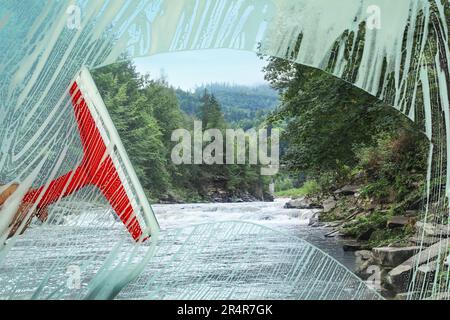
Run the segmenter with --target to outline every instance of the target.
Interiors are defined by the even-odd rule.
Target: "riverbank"
[[[426,252],[431,258],[438,253],[435,249],[447,229],[425,225],[419,222],[419,210],[407,210],[401,215],[394,215],[386,209],[386,204],[381,204],[368,200],[361,196],[361,188],[356,185],[349,185],[337,190],[332,196],[324,197],[275,198],[274,202],[221,202],[178,204],[157,204],[153,206],[162,228],[180,228],[190,225],[233,220],[251,222],[278,230],[302,239],[316,246],[340,262],[388,299],[405,299],[408,291],[410,276],[417,254]],[[435,269],[431,264],[423,263],[419,277],[424,279],[434,275]],[[421,240],[416,235],[425,231],[427,235],[424,247],[420,247]]]
[[[448,255],[449,247],[447,238],[450,238],[450,230],[447,226],[421,222],[419,206],[413,203],[406,206],[399,206],[393,203],[380,202],[363,194],[363,187],[359,185],[347,185],[326,196],[322,195],[297,197],[286,203],[285,208],[312,209],[318,210],[317,217],[312,226],[330,228],[324,236],[331,241],[339,243],[343,251],[352,253],[356,259],[354,271],[360,277],[365,280],[385,297],[391,299],[405,299],[410,289],[412,278],[412,272],[419,260],[418,270],[415,280],[415,286],[420,286],[436,276],[439,270],[448,270],[448,265],[445,261]],[[442,259],[441,267],[437,268],[437,259]]]

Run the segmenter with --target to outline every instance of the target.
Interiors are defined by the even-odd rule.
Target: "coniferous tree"
[[[201,199],[205,194],[207,186],[214,184],[216,180],[225,181],[226,191],[233,192],[237,190],[253,192],[260,183],[260,179],[253,167],[245,166],[207,165],[174,165],[171,160],[171,151],[176,143],[171,141],[172,132],[177,129],[182,128],[193,130],[194,119],[186,114],[181,110],[176,91],[164,81],[158,80],[151,80],[148,75],[142,76],[137,73],[133,64],[129,60],[102,68],[94,71],[93,75],[97,85],[131,160],[142,185],[149,196],[153,200],[169,198],[189,201]],[[225,135],[225,130],[227,126],[221,106],[215,96],[205,91],[201,99],[202,103],[198,110],[198,119],[203,121],[203,129],[219,129]]]

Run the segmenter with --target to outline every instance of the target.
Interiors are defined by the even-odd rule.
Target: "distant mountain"
[[[235,85],[214,83],[209,85],[199,87],[193,92],[187,92],[177,88],[176,93],[180,103],[181,109],[188,114],[192,115],[196,115],[199,105],[201,104],[200,99],[206,90],[214,95],[220,104],[226,120],[232,125],[246,129],[255,126],[263,120],[267,114],[277,106],[279,102],[279,94],[268,85],[248,86],[241,86]]]

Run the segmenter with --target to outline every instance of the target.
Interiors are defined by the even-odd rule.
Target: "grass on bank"
[[[312,180],[305,182],[303,186],[300,188],[293,188],[286,190],[276,192],[275,195],[277,197],[286,197],[297,198],[310,195],[319,193],[320,191],[320,187],[316,181]]]

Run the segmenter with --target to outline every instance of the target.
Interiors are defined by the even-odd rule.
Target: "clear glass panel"
[[[71,106],[69,87],[82,67],[90,69],[116,62],[126,54],[133,57],[178,50],[225,48],[256,51],[319,68],[352,83],[385,101],[421,125],[431,141],[427,193],[423,221],[435,225],[448,225],[448,203],[449,185],[448,167],[449,97],[448,2],[431,0],[369,1],[295,0],[229,1],[171,0],[25,1],[3,0],[0,5],[0,179],[5,183],[20,182],[20,187],[0,211],[1,243],[5,242],[9,232],[8,226],[17,208],[30,189],[47,184],[60,175],[75,169],[83,157],[78,131]],[[41,226],[34,225],[23,237],[15,236],[3,246],[0,255],[2,297],[37,298],[88,297],[113,297],[146,266],[156,239],[141,246],[135,244],[121,223],[116,223],[110,209],[93,209],[89,206],[103,201],[98,188],[89,188],[52,203],[49,220]],[[424,282],[414,275],[411,290],[419,298],[448,291],[448,271]],[[432,259],[440,271],[442,261],[448,253],[448,240],[443,238],[433,252],[425,252],[408,263],[413,270]],[[83,290],[73,294],[61,280],[73,262],[82,268]],[[299,244],[296,254],[285,256],[305,262],[305,268],[314,268],[317,263],[329,259],[318,252],[313,260],[303,260],[305,250],[315,250]],[[350,277],[332,260],[324,271],[330,279],[338,273],[343,287]],[[183,231],[201,240],[186,243],[203,244],[193,251],[208,250],[201,227]],[[118,157],[116,162],[126,180],[133,180],[122,157]],[[173,268],[189,269],[189,262],[176,264],[176,254],[167,266],[167,273]],[[313,284],[309,295],[317,296],[314,290],[319,278],[298,280]],[[161,287],[161,297],[184,295],[183,291],[170,293]],[[203,273],[199,281],[213,287],[212,278]],[[238,226],[233,224],[228,237],[241,235]],[[103,287],[105,279],[117,279],[113,287]],[[137,200],[139,191],[129,189],[131,201]],[[183,240],[181,232],[168,231],[164,240],[178,234]],[[280,267],[271,281],[277,282],[284,269]],[[123,292],[125,297],[135,297],[136,289]],[[234,283],[247,274],[236,271]],[[176,246],[163,240],[160,248]],[[237,293],[229,291],[231,296],[245,296],[246,292]],[[164,287],[165,277],[154,279]],[[137,203],[135,214],[146,204]],[[208,295],[205,290],[205,297],[215,297],[217,290]],[[251,246],[247,252],[250,256],[256,247]],[[128,188],[140,188],[134,182]],[[107,154],[114,156],[114,147]]]

